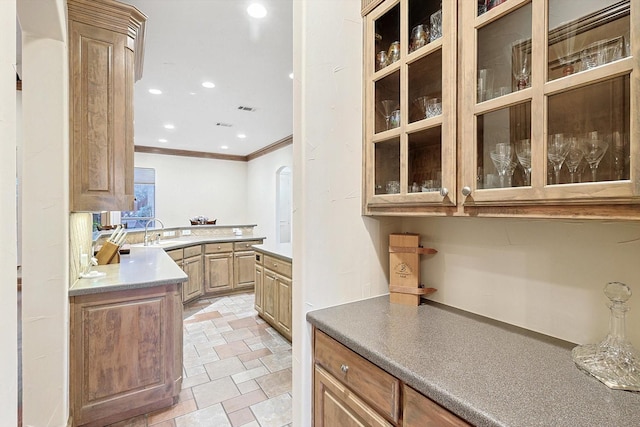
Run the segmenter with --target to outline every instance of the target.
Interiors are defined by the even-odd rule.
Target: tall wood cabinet
[[[289,257],[288,261],[280,257],[266,255],[257,248],[253,270],[255,285],[255,307],[260,316],[264,319],[281,334],[290,341],[292,337],[292,264]]]
[[[640,0],[611,0],[589,3],[577,9],[564,0],[446,1],[390,0],[362,0],[365,18],[364,53],[364,214],[561,217],[640,219],[640,4]],[[441,100],[441,108],[433,108],[434,102]]]
[[[133,87],[135,80],[141,78],[144,33],[146,16],[134,7],[112,0],[67,0],[68,11],[70,98],[70,211],[131,210],[133,206],[133,159],[134,155],[133,128]]]

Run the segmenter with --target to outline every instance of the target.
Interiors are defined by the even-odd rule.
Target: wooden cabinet
[[[365,19],[364,66],[365,117],[364,142],[364,211],[368,214],[399,212],[405,206],[447,208],[449,212],[456,202],[456,88],[457,55],[456,51],[457,7],[453,1],[391,0],[376,2],[364,0],[363,5],[368,12]],[[448,189],[448,193],[442,196],[441,189]],[[371,10],[373,2],[378,6]]]
[[[74,425],[106,425],[172,405],[180,393],[182,377],[182,301],[179,284],[174,284],[141,289],[75,296],[70,298],[70,397],[71,411]]]
[[[255,266],[254,252],[252,248],[252,245],[261,243],[257,241],[250,241],[246,242],[240,242],[234,243],[234,288],[237,290],[253,289],[255,280],[254,266]]]
[[[68,9],[70,96],[70,211],[132,210],[133,204],[133,159],[134,155],[133,128],[133,83],[141,76],[144,29],[146,16],[134,7],[111,0],[96,1],[84,0],[68,0],[67,5]]]
[[[202,250],[201,244],[181,249],[173,249],[166,252],[183,270],[188,275],[188,280],[183,284],[182,291],[182,301],[185,302],[195,299],[203,294],[203,273]]]
[[[466,422],[401,382],[396,378],[320,331],[314,328],[314,426],[345,426],[454,427],[470,426]]]
[[[233,243],[220,243],[216,244],[205,244],[205,270],[204,293],[208,295],[229,292],[233,289],[233,274],[234,268],[233,247]]]
[[[254,271],[254,290],[255,300],[254,307],[258,313],[262,317],[264,314],[264,270],[262,260],[263,255],[256,252],[254,256],[255,260]]]
[[[403,384],[403,427],[467,427],[471,425],[464,421],[431,400],[417,392],[407,385]]]
[[[364,170],[364,210],[365,214],[488,216],[567,217],[640,219],[640,171],[640,152],[633,143],[640,140],[640,78],[640,0],[607,0],[587,8],[573,8],[563,0],[540,1],[514,0],[499,2],[442,2],[442,11],[438,1],[398,0],[375,1],[363,0],[366,26],[364,48],[365,119]],[[427,26],[423,15],[435,16],[442,24],[442,37],[416,46],[415,28]],[[422,116],[421,96],[426,91],[429,98],[442,98],[442,114]],[[395,41],[400,42],[397,60],[380,65],[380,51],[390,56]],[[385,106],[392,104],[391,116]]]
[[[263,318],[280,333],[289,340],[291,340],[292,332],[292,263],[283,259],[268,255],[258,251],[255,257],[254,269],[255,291],[255,307],[259,314]]]

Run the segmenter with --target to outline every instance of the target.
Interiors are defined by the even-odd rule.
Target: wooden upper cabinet
[[[378,5],[365,16],[364,53],[364,119],[365,123],[364,164],[364,212],[368,214],[399,212],[407,205],[449,210],[456,204],[456,80],[457,58],[456,50],[457,6],[455,2],[434,0],[387,0],[382,2],[363,2],[363,10]]]
[[[604,0],[576,8],[562,0],[443,1],[363,0],[365,19],[364,52],[364,214],[615,218],[640,219],[640,47],[640,0]],[[421,25],[431,33],[428,43],[415,42]],[[441,38],[432,39],[434,18],[442,23]],[[433,98],[441,98],[441,106],[433,110]],[[396,40],[399,54],[394,56]]]
[[[639,202],[640,190],[637,143],[640,139],[638,47],[640,2],[636,0],[609,0],[596,2],[577,8],[562,0],[535,1],[507,0],[491,9],[480,8],[472,1],[460,6],[462,38],[465,42],[461,50],[461,80],[468,83],[461,86],[461,151],[462,185],[468,195],[463,200],[464,206],[553,205],[566,206],[569,213],[577,204],[604,205],[593,210],[596,215],[610,216],[606,205],[623,204],[611,210],[638,218],[637,208],[631,205]]]
[[[134,154],[133,129],[133,87],[135,80],[141,78],[144,31],[146,16],[134,7],[111,0],[67,0],[68,14],[70,85],[70,211],[131,210],[133,206],[133,158]]]

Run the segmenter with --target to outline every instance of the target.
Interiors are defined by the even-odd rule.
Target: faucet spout
[[[148,234],[148,228],[149,224],[153,221],[156,221],[160,223],[162,227],[162,230],[164,230],[164,223],[160,220],[156,218],[151,218],[146,222],[145,227],[144,242],[144,246],[149,246],[150,242],[150,240]],[[157,244],[158,243],[160,234],[158,234],[158,238],[155,240]]]

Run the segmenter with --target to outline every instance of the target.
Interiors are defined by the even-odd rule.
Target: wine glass
[[[528,186],[530,185],[531,163],[531,148],[530,139],[526,139],[516,142],[516,154],[518,159],[524,170],[525,174],[525,185]]]
[[[570,174],[571,183],[575,183],[576,181],[575,177],[577,172],[578,167],[583,159],[584,155],[578,138],[573,137],[569,137],[567,140],[569,148],[565,161]]]
[[[607,150],[609,145],[603,138],[599,136],[597,131],[588,132],[588,133],[582,144],[582,149],[584,154],[584,158],[589,164],[592,174],[592,181],[597,182],[597,171],[599,164]]]
[[[414,103],[417,107],[421,114],[420,115],[420,119],[428,118],[427,117],[427,107],[428,99],[430,99],[426,96],[421,96],[415,99],[414,98]]]
[[[516,85],[517,90],[521,90],[529,87],[530,70],[530,66],[528,54],[524,50],[523,48],[516,48],[513,57],[512,69],[513,75]]]
[[[394,100],[382,100],[381,102],[384,118],[385,116],[386,124],[386,130],[390,130],[390,118],[393,111],[397,109],[398,103],[398,101]]]
[[[568,144],[561,132],[557,134],[553,134],[547,144],[547,152],[548,160],[552,163],[555,176],[555,184],[559,184],[560,176],[560,171],[568,153]]]
[[[514,154],[511,145],[508,143],[497,143],[495,149],[490,152],[490,156],[498,174],[501,188],[504,188],[506,184],[506,176],[512,175],[517,164],[514,158]]]

